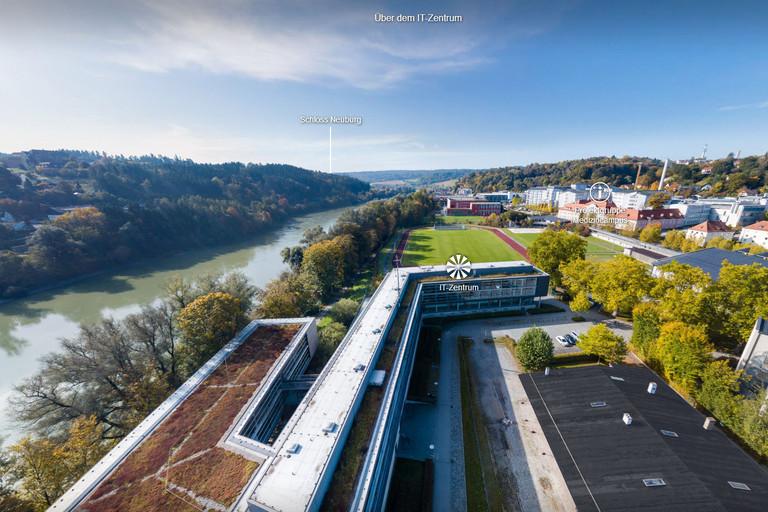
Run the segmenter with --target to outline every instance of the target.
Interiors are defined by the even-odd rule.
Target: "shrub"
[[[536,327],[529,329],[523,334],[515,345],[515,354],[520,363],[526,370],[533,371],[542,369],[548,365],[552,359],[553,355],[553,344],[549,335],[543,329]]]

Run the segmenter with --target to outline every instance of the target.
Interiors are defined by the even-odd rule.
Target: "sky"
[[[746,155],[768,152],[768,3],[763,1],[613,0],[382,2],[323,0],[131,0],[3,0],[0,21],[0,152],[60,148],[94,150],[127,155],[160,154],[210,162],[281,162],[324,171],[404,169],[486,168],[603,155],[631,155],[678,159],[700,154],[705,143],[712,158],[739,151]],[[384,23],[375,21],[376,12],[389,15],[426,13],[460,15],[461,23]],[[361,125],[334,125],[329,163],[329,126],[300,123],[301,116],[362,116]]]

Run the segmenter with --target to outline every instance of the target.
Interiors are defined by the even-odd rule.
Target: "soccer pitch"
[[[604,261],[609,259],[618,254],[622,254],[623,250],[620,246],[611,243],[591,236],[587,237],[587,259],[593,261]],[[507,233],[518,242],[527,248],[538,238],[539,233],[513,233],[507,230]]]
[[[490,231],[474,229],[455,231],[445,231],[429,229],[419,229],[411,232],[403,255],[402,266],[434,265],[445,264],[450,256],[459,253],[465,255],[472,262],[508,261],[524,259],[521,255],[515,251]]]

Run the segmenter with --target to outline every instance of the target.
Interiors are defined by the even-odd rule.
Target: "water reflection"
[[[172,256],[144,261],[112,273],[101,274],[62,288],[39,293],[29,298],[0,305],[0,412],[4,409],[13,386],[32,375],[39,366],[38,359],[57,348],[61,339],[77,334],[80,323],[93,323],[105,317],[122,318],[157,300],[163,293],[166,283],[173,277],[179,275],[191,279],[207,274],[228,272],[238,270],[246,274],[253,283],[260,286],[277,276],[284,268],[279,251],[286,246],[298,244],[305,229],[319,225],[329,228],[346,208],[303,216],[276,231],[236,245],[187,251]],[[6,414],[0,414],[0,436],[6,434],[15,437]]]

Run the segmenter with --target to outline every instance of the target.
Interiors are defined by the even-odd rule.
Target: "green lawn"
[[[623,250],[621,247],[606,241],[591,236],[587,238],[587,259],[594,261],[604,261],[609,259],[617,254],[621,254]],[[527,248],[538,238],[539,233],[513,233],[507,230],[508,234],[517,241]]]
[[[522,256],[511,248],[489,231],[476,229],[457,231],[441,231],[428,228],[415,230],[411,233],[404,254],[402,266],[433,265],[445,264],[449,257],[458,253],[465,255],[473,263],[495,261],[523,260]]]

